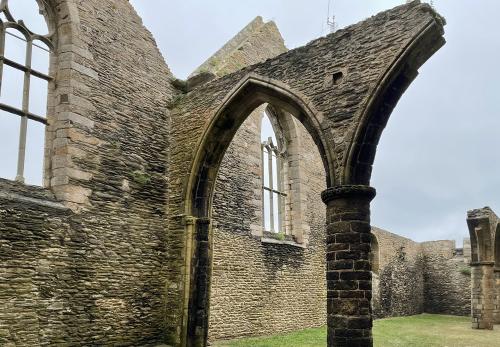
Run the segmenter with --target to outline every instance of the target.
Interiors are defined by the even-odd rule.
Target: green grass
[[[374,321],[373,335],[374,335],[374,347],[485,347],[500,347],[500,326],[496,325],[494,331],[471,329],[470,318],[453,316],[423,314],[417,316],[382,319]],[[324,347],[326,343],[326,328],[321,328],[304,330],[286,334],[267,337],[242,339],[227,341],[221,341],[211,344],[217,347],[281,347],[285,346],[296,347]]]

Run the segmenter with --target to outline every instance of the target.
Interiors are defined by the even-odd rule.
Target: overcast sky
[[[371,183],[379,191],[372,205],[372,224],[418,241],[444,239],[456,239],[459,246],[467,235],[466,210],[489,205],[500,214],[500,106],[500,31],[497,24],[500,11],[500,0],[434,0],[435,8],[447,19],[446,34],[447,44],[421,68],[420,74],[404,95],[393,113],[379,145]],[[326,33],[327,0],[260,0],[246,1],[224,0],[171,0],[167,1],[131,0],[133,4],[154,36],[170,68],[177,77],[184,78],[257,15],[276,22],[289,49],[298,47]],[[333,0],[333,9],[340,28],[405,2],[392,0]]]
[[[500,11],[500,0],[434,0],[435,8],[447,19],[446,34],[447,44],[421,68],[420,74],[403,96],[393,113],[379,145],[371,183],[379,191],[372,205],[372,224],[418,241],[444,239],[460,240],[468,234],[465,219],[467,210],[488,205],[500,214],[500,164],[498,152],[500,148],[500,106],[500,31],[497,24]],[[185,78],[196,68],[257,15],[276,22],[288,48],[293,49],[327,33],[326,24],[328,0],[170,0],[166,1],[131,0],[147,28],[151,30],[172,72],[179,78]],[[340,28],[405,2],[393,0],[332,0],[334,13]],[[15,155],[17,144],[10,146],[0,146],[0,176],[5,177],[14,173]],[[0,140],[10,139],[17,125],[3,120],[12,118],[0,112]],[[33,184],[41,179],[41,166],[33,160],[28,163],[27,174]],[[28,146],[35,151],[41,145],[40,137],[34,136]],[[24,0],[10,0],[20,10],[29,2]]]

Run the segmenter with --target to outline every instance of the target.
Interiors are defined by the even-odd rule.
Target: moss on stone
[[[144,186],[150,183],[151,181],[151,175],[150,175],[146,172],[140,170],[136,170],[132,172],[131,176],[133,181],[140,185],[140,186]]]

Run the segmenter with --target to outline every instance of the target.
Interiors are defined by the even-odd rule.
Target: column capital
[[[375,197],[376,193],[375,188],[369,186],[363,185],[343,185],[339,186],[330,187],[323,191],[321,194],[322,201],[326,204],[331,201],[336,199],[347,198],[354,198],[352,197],[365,198],[371,200]]]

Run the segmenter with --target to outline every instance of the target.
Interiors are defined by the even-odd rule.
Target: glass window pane
[[[263,184],[265,187],[269,187],[269,172],[268,157],[268,153],[266,148],[264,146],[263,151]]]
[[[281,231],[279,229],[279,210],[278,206],[279,196],[277,193],[273,193],[273,214],[275,231],[277,232]]]
[[[269,141],[268,140],[268,138],[271,137],[274,144],[276,145],[277,143],[275,133],[269,118],[266,112],[264,112],[262,120],[261,129],[261,142]]]
[[[269,231],[270,231],[270,192],[266,190],[264,190],[263,198],[264,198],[263,204],[264,208],[264,214],[263,218],[264,226],[264,230]]]
[[[5,51],[4,56],[9,59],[14,61],[22,65],[26,65],[26,43],[24,35],[19,31],[15,29],[11,28],[7,28],[5,38]]]
[[[47,81],[31,75],[30,82],[29,109],[31,113],[41,116],[45,116],[47,111],[47,101],[48,83]]]
[[[273,152],[272,154],[272,170],[273,178],[272,176],[273,184],[273,189],[275,190],[279,190],[278,183],[278,175],[277,164],[277,158],[275,154]]]
[[[22,117],[0,110],[0,156],[1,160],[0,171],[0,177],[14,180],[16,175],[17,167],[17,162],[19,143],[20,121]]]
[[[38,4],[34,1],[23,1],[15,0],[13,1],[9,1],[9,9],[16,20],[23,20],[27,27],[33,32],[42,35],[48,34],[48,27],[46,22],[44,16],[40,14],[40,10]]]
[[[3,23],[8,22],[8,21],[4,12],[0,12],[0,19]]]
[[[25,183],[29,184],[42,186],[43,172],[44,149],[45,133],[45,125],[39,122],[28,120],[26,147],[25,174]]]
[[[49,69],[49,60],[50,58],[49,53],[49,49],[42,41],[37,40],[33,42],[32,50],[32,54],[31,67],[32,69],[42,73],[48,75]]]
[[[1,87],[0,96],[0,102],[20,109],[22,108],[23,91],[24,79],[24,72],[6,65],[3,66],[3,71]]]

